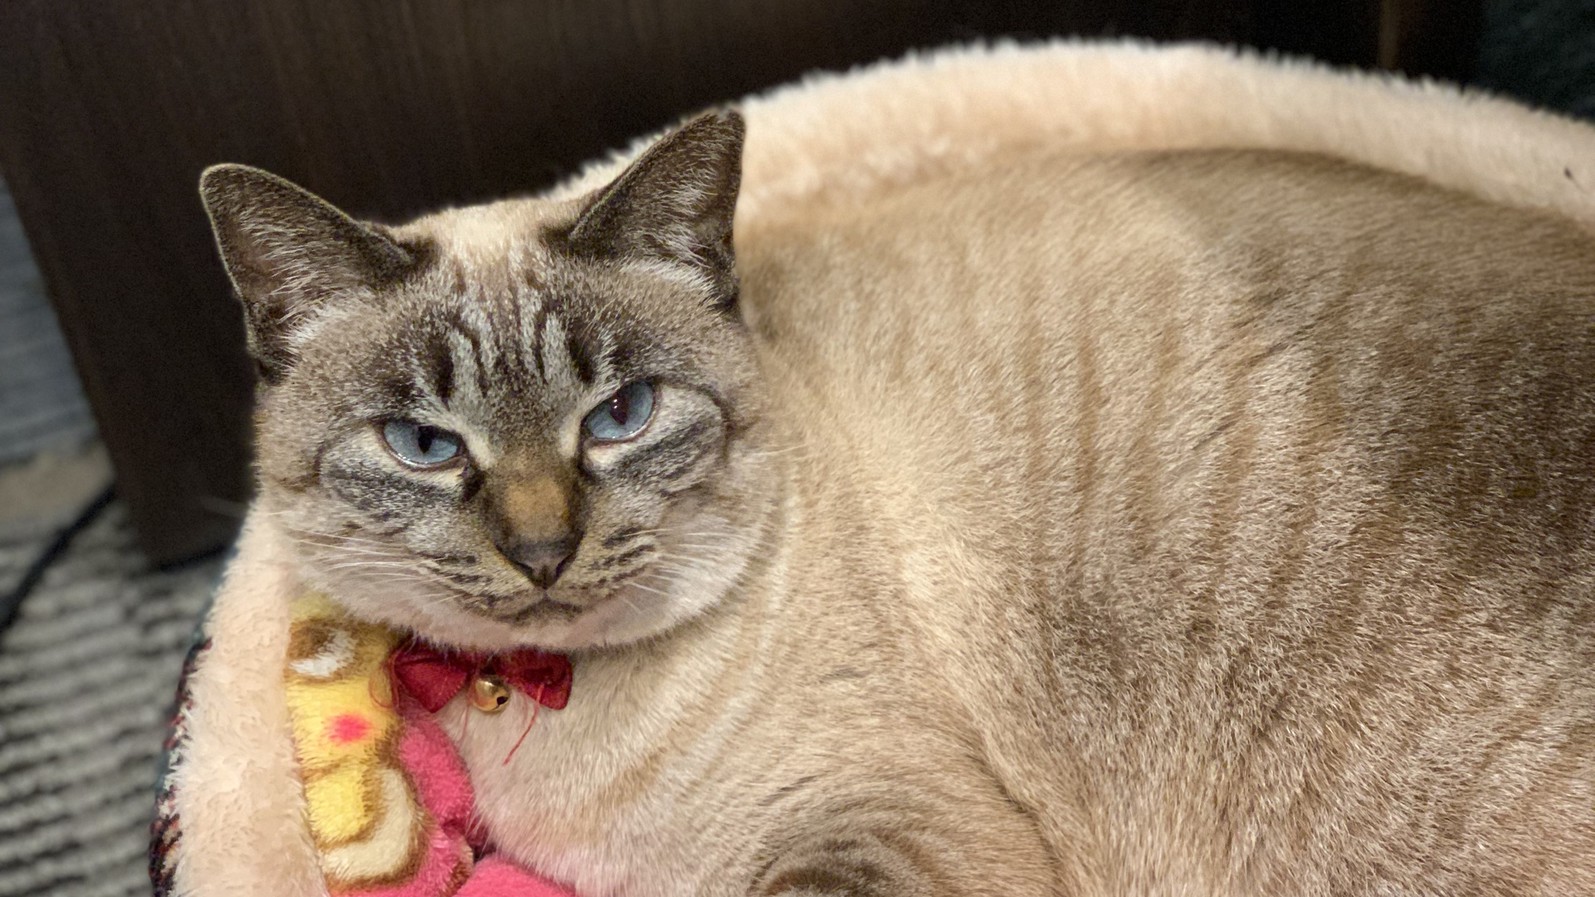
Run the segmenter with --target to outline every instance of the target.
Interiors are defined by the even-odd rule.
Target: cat
[[[285,180],[238,165],[207,170],[201,188],[260,373],[257,443],[260,511],[296,550],[302,577],[361,617],[476,650],[533,644],[568,653],[576,668],[570,706],[542,714],[517,752],[530,706],[468,720],[459,703],[439,713],[471,770],[482,817],[498,850],[589,895],[1344,895],[1595,894],[1595,241],[1573,224],[1322,156],[1241,149],[1087,155],[1033,147],[988,165],[734,223],[745,125],[735,111],[712,111],[670,132],[598,191],[440,211],[401,226],[361,223]]]

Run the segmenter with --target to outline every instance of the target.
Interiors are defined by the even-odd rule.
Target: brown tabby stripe
[[[566,351],[578,378],[585,386],[595,383],[596,375],[593,358],[589,348],[590,338],[582,333],[586,329],[581,321],[573,321],[568,318],[564,321],[566,329]]]
[[[1124,496],[1130,517],[1127,535],[1129,544],[1127,548],[1131,557],[1150,557],[1157,549],[1159,534],[1155,531],[1161,521],[1163,501],[1161,494],[1164,467],[1159,458],[1159,435],[1166,431],[1165,411],[1181,357],[1180,325],[1176,320],[1164,319],[1159,328],[1154,344],[1151,382],[1139,413],[1139,420],[1132,437],[1125,464],[1130,473]]]
[[[532,357],[538,377],[546,382],[550,378],[543,365],[544,343],[547,335],[550,316],[562,313],[565,307],[557,296],[547,296],[538,304],[533,320],[534,343],[531,347]],[[568,328],[568,316],[560,316]],[[567,345],[572,330],[566,329]]]
[[[1224,378],[1228,398],[1213,431],[1199,443],[1210,446],[1217,463],[1214,472],[1218,478],[1213,508],[1198,555],[1207,565],[1205,581],[1196,592],[1192,605],[1189,634],[1198,644],[1223,637],[1223,606],[1220,591],[1228,581],[1233,552],[1242,548],[1236,544],[1235,534],[1247,483],[1257,464],[1258,423],[1256,411],[1258,370],[1244,365],[1216,372]]]
[[[810,785],[818,780],[820,776],[816,774],[802,776],[792,782],[782,786],[758,800],[758,805],[762,807],[770,807],[782,802],[802,792]]]
[[[460,501],[462,505],[469,503],[484,487],[486,478],[485,473],[474,463],[468,463],[462,477],[460,495]]]
[[[416,404],[421,398],[409,370],[398,370],[381,380],[375,385],[385,407],[394,408],[407,408]]]
[[[452,330],[464,338],[471,348],[474,369],[476,373],[476,385],[479,393],[484,396],[492,395],[492,391],[488,377],[488,369],[484,361],[482,349],[482,336],[469,325],[458,310],[452,310],[445,319]],[[445,346],[444,351],[448,353],[449,347]]]
[[[1346,535],[1348,542],[1340,557],[1351,559],[1329,574],[1339,578],[1333,593],[1333,603],[1324,609],[1323,621],[1314,634],[1321,639],[1340,636],[1346,640],[1341,649],[1346,667],[1336,676],[1344,676],[1348,712],[1356,716],[1365,704],[1378,700],[1390,685],[1386,666],[1369,660],[1388,650],[1385,638],[1375,632],[1373,644],[1361,642],[1359,634],[1368,624],[1367,598],[1373,583],[1389,580],[1391,572],[1372,548],[1402,541],[1400,521],[1380,522],[1377,517],[1367,517],[1367,525],[1354,526]],[[1273,797],[1280,802],[1273,813],[1280,824],[1293,825],[1297,837],[1306,838],[1312,834],[1303,827],[1321,808],[1332,806],[1363,758],[1358,743],[1346,726],[1360,725],[1354,720],[1328,719],[1322,736],[1314,746],[1315,769],[1292,790]],[[1302,343],[1316,354],[1308,383],[1309,418],[1318,427],[1339,423],[1340,392],[1345,386],[1345,374],[1334,356],[1351,336],[1347,327],[1347,307],[1343,302],[1329,301]],[[1266,754],[1255,750],[1239,764],[1257,774],[1268,761]],[[1248,857],[1242,866],[1245,876],[1255,874],[1255,858]],[[1237,666],[1231,665],[1230,677],[1237,674]]]
[[[609,476],[616,478],[630,478],[666,486],[693,469],[694,465],[716,446],[709,438],[712,423],[698,419],[648,447],[625,458],[610,471]]]
[[[842,897],[874,897],[898,893],[883,864],[875,855],[885,848],[877,843],[850,838],[825,839],[806,849],[789,852],[781,863],[767,873],[756,893],[773,897],[813,897],[819,895]]]
[[[453,354],[446,340],[440,339],[431,342],[429,346],[427,370],[433,394],[445,408],[448,407],[454,388],[454,363]]]
[[[1092,548],[1089,535],[1096,528],[1093,513],[1099,479],[1097,442],[1100,427],[1099,418],[1104,396],[1097,360],[1097,323],[1092,300],[1093,290],[1087,289],[1072,298],[1081,306],[1074,325],[1077,329],[1073,355],[1075,379],[1075,412],[1073,420],[1074,468],[1069,486],[1074,495],[1075,507],[1062,531],[1069,534],[1070,552],[1070,559],[1062,588],[1068,596],[1080,596],[1084,591],[1085,573]]]
[[[451,498],[456,492],[449,486],[408,477],[400,472],[362,467],[333,469],[326,472],[324,479],[329,490],[354,507],[379,520],[391,519],[398,505],[409,507],[419,504],[435,502]]]
[[[1056,355],[1045,336],[1038,311],[1032,306],[1026,310],[1018,337],[1018,388],[1024,414],[1024,429],[1031,434],[1047,432],[1050,420],[1056,413],[1056,399],[1050,388],[1055,374],[1052,364]],[[1058,542],[1054,531],[1057,517],[1052,500],[1038,503],[1028,520],[1027,556],[1034,559],[1024,574],[1032,609],[1045,606],[1053,592],[1053,578],[1057,569]],[[1050,440],[1031,438],[1026,441],[1025,478],[1032,483],[1058,483],[1059,450]],[[1047,301],[1046,289],[1035,272],[1021,272],[1022,282],[1017,286],[1023,295],[1035,297],[1034,301]]]
[[[496,374],[502,384],[528,384],[531,370],[527,363],[526,349],[520,337],[524,333],[522,307],[520,302],[510,301],[504,304],[510,320],[500,328],[499,334],[510,334],[507,347],[502,338],[497,341]],[[542,380],[541,362],[538,358],[537,378]]]
[[[605,558],[595,563],[595,568],[606,570],[629,563],[656,550],[654,545],[641,545],[628,550],[622,553]]]
[[[1326,435],[1340,426],[1338,384],[1341,375],[1334,352],[1314,351],[1305,387],[1306,399],[1303,420],[1297,423],[1284,450],[1291,464],[1290,483],[1307,484],[1294,496],[1295,503],[1286,525],[1287,548],[1272,570],[1266,588],[1268,598],[1264,628],[1258,636],[1279,631],[1286,601],[1290,600],[1306,572],[1315,528],[1322,516],[1322,506],[1334,493],[1322,483],[1325,476],[1324,454],[1331,442]],[[1320,346],[1326,340],[1343,345],[1345,320],[1344,314],[1306,325],[1267,348],[1259,365],[1260,370],[1285,355],[1308,351],[1309,340]]]
[[[473,586],[482,585],[491,581],[491,578],[485,575],[446,570],[434,570],[436,574],[460,585]]]
[[[618,530],[604,537],[601,544],[608,549],[614,549],[639,536],[643,531],[641,527],[627,527]]]

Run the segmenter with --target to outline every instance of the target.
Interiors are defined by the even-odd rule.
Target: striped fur
[[[412,259],[411,269],[306,320],[260,410],[263,506],[295,540],[305,574],[366,615],[486,648],[527,640],[574,651],[577,696],[505,763],[530,709],[470,721],[446,709],[497,846],[591,895],[1595,894],[1595,246],[1574,224],[1312,155],[1228,151],[1087,155],[1029,147],[985,165],[759,218],[736,232],[736,315],[725,313],[729,282],[610,239],[601,264],[565,251],[593,199],[521,200],[437,214],[382,235]],[[467,514],[497,475],[537,475],[580,465],[598,511],[582,544],[592,593],[553,611],[511,593]],[[572,421],[635,371],[680,384],[654,456],[578,458]],[[421,409],[467,436],[481,472],[396,476],[362,422]],[[656,570],[658,595],[613,591],[606,577]],[[717,165],[710,144],[691,163]]]

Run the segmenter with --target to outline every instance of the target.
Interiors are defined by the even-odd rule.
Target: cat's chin
[[[644,582],[625,583],[579,607],[547,599],[531,599],[513,615],[515,620],[500,619],[474,606],[464,594],[440,595],[429,589],[391,590],[373,594],[347,584],[325,583],[321,587],[355,616],[412,632],[431,642],[470,650],[497,651],[530,646],[561,652],[620,646],[662,635],[718,602],[724,591],[711,588],[663,591]]]

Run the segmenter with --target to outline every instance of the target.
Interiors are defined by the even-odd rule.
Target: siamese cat
[[[569,707],[541,715],[518,751],[532,702],[517,692],[507,713],[468,719],[462,698],[439,714],[467,761],[493,848],[592,897],[1595,894],[1595,241],[1570,223],[1322,157],[1256,150],[1083,154],[1033,147],[988,165],[735,222],[745,125],[727,110],[695,118],[645,151],[613,183],[576,198],[529,198],[442,211],[397,227],[360,222],[279,177],[236,165],[207,170],[201,191],[245,315],[260,379],[257,444],[261,510],[294,549],[302,578],[355,613],[441,645],[497,652],[528,645],[567,654],[575,667]]]

